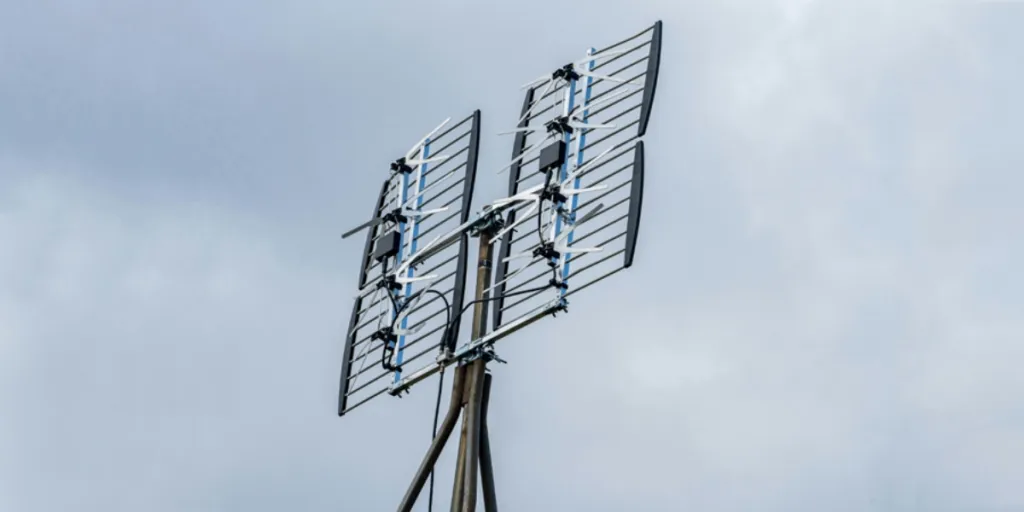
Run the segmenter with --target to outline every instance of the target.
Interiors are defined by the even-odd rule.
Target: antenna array
[[[649,124],[660,65],[662,26],[660,21],[636,35],[600,49],[590,48],[582,58],[571,61],[524,85],[525,95],[517,125],[505,135],[513,135],[511,160],[497,172],[508,174],[508,196],[485,205],[476,215],[470,215],[480,136],[480,111],[454,124],[446,120],[393,162],[368,221],[344,234],[343,238],[367,229],[355,298],[344,346],[338,411],[340,416],[383,394],[400,395],[419,382],[454,365],[456,370],[448,412],[398,510],[410,511],[461,413],[464,418],[451,510],[475,510],[477,469],[482,477],[486,510],[497,510],[486,415],[491,379],[485,364],[498,359],[493,346],[499,340],[551,314],[568,310],[569,298],[634,264],[642,206],[645,134]],[[470,237],[477,237],[479,253],[474,300],[464,301]],[[473,307],[472,335],[462,346],[457,343],[462,315]]]

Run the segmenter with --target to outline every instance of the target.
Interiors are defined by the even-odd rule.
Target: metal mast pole
[[[399,507],[399,512],[411,512],[413,507],[461,413],[463,417],[452,497],[451,512],[476,512],[478,471],[482,474],[486,512],[497,512],[489,438],[487,431],[486,412],[490,388],[490,376],[486,372],[487,357],[482,355],[468,364],[456,367],[449,409],[437,436],[433,441]],[[491,279],[494,247],[491,243],[494,226],[490,225],[480,230],[476,288],[471,339],[479,339],[486,334],[488,314],[487,288]]]
[[[477,498],[477,477],[479,469],[479,461],[482,420],[482,408],[486,370],[486,358],[479,357],[467,366],[467,374],[464,380],[466,387],[462,394],[465,400],[462,435],[460,439],[459,456],[456,465],[456,475],[453,487],[451,512],[475,512]],[[492,226],[480,231],[476,290],[471,339],[480,339],[486,332],[488,313],[487,289],[490,281],[493,259],[493,246],[491,242]]]

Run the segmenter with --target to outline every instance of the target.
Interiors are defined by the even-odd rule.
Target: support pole
[[[462,407],[463,382],[466,373],[464,368],[456,368],[454,379],[450,406],[448,411],[437,435],[431,444],[418,470],[399,507],[399,512],[411,512],[416,501],[450,435],[456,426]]]
[[[492,376],[485,373],[482,394],[480,419],[480,465],[484,504],[485,512],[497,512],[497,502],[495,490],[494,477],[487,422],[487,416]]]
[[[479,357],[470,363],[456,367],[449,409],[438,435],[432,443],[399,507],[399,512],[410,512],[434,466],[461,413],[463,417],[453,490],[451,512],[476,512],[478,474],[483,473],[485,504],[487,512],[495,510],[493,473],[491,463],[489,440],[486,435],[486,403],[490,387],[490,376],[486,372],[487,358]],[[471,340],[479,339],[486,334],[488,311],[487,290],[491,277],[493,254],[490,231],[484,230],[479,235],[479,255]]]
[[[479,464],[479,452],[481,417],[481,407],[482,391],[484,383],[486,360],[482,358],[476,360],[469,366],[467,382],[469,386],[463,393],[469,392],[463,422],[468,426],[467,431],[465,455],[466,459],[463,469],[463,483],[461,505],[461,512],[474,512],[476,507]]]
[[[465,400],[462,435],[460,439],[459,457],[456,463],[456,476],[453,486],[451,512],[476,512],[477,478],[479,467],[479,453],[481,414],[481,402],[486,370],[486,359],[480,357],[468,365],[463,396]],[[480,232],[479,241],[476,291],[472,327],[472,339],[479,339],[486,333],[488,314],[488,297],[486,291],[490,283],[493,259],[492,233],[487,229]]]
[[[464,414],[463,419],[457,457],[455,475],[453,482],[451,505],[450,512],[461,512],[462,508],[463,489],[465,485],[465,471],[466,457],[467,439],[469,435],[468,429],[469,425]],[[464,401],[460,404],[460,408],[465,412],[465,399],[468,395],[465,390],[465,385],[462,391]],[[468,367],[462,365],[459,369],[468,375],[464,383],[472,378],[468,373]]]

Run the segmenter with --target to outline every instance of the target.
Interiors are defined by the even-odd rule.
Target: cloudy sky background
[[[646,209],[637,266],[574,301],[572,313],[537,325],[498,347],[510,365],[496,368],[490,419],[502,510],[671,511],[1014,511],[1024,509],[1024,372],[1024,271],[1021,120],[1024,110],[1024,4],[908,1],[731,0],[722,2],[471,2],[173,2],[0,0],[0,511],[378,511],[395,507],[429,440],[435,386],[428,383],[400,402],[385,398],[339,420],[334,412],[341,348],[362,242],[342,243],[337,234],[368,213],[387,161],[443,119],[482,108],[485,133],[477,205],[501,195],[505,183],[492,173],[510,153],[510,140],[491,135],[514,124],[522,96],[517,86],[593,46],[601,46],[664,19],[663,71],[648,140]],[[438,504],[447,506],[451,454],[445,455]]]

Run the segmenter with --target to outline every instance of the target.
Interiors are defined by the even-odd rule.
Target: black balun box
[[[560,168],[564,162],[566,157],[566,143],[560,140],[542,149],[539,156],[539,166],[540,172],[545,173],[551,170]]]
[[[397,231],[393,231],[384,235],[378,240],[374,251],[373,256],[376,261],[380,261],[387,258],[392,257],[397,255],[400,248],[400,233]]]

